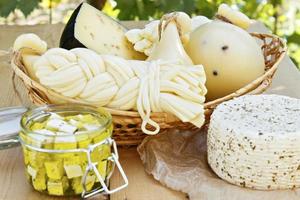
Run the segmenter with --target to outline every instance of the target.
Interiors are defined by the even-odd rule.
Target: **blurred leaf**
[[[288,48],[289,46],[289,54],[291,58],[295,64],[296,65],[297,65],[300,70],[300,50],[299,41],[296,43],[289,43]]]
[[[5,17],[6,17],[17,8],[21,10],[26,17],[29,14],[37,7],[40,0],[0,0],[0,16]]]
[[[25,16],[28,16],[34,9],[35,8],[37,7],[40,1],[41,0],[19,0],[17,6],[17,8],[21,10]]]
[[[294,32],[293,34],[287,37],[288,42],[291,43],[300,44],[300,33]]]
[[[197,13],[201,14],[202,15],[206,16],[210,18],[212,18],[215,14],[217,10],[217,5],[216,7],[215,3],[210,3],[206,0],[198,0],[197,3]]]
[[[160,18],[164,13],[176,11],[182,11],[187,13],[191,13],[195,12],[196,8],[196,1],[194,0],[116,0],[117,4],[117,5],[115,9],[121,10],[118,16],[119,19],[124,20],[135,20],[133,19],[147,20],[151,18]]]
[[[17,6],[17,4],[18,0],[0,0],[0,16],[5,17],[6,17],[13,11],[14,11]]]

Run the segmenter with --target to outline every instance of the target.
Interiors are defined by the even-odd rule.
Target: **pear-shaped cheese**
[[[204,66],[207,78],[207,83],[206,85],[208,90],[207,99],[211,100],[225,96],[243,87],[260,76],[263,75],[265,67],[263,53],[253,37],[244,30],[231,24],[219,21],[212,21],[214,22],[207,23],[201,26],[191,33],[189,42],[186,46],[186,51],[191,58],[194,64],[201,64]]]
[[[190,58],[185,51],[182,44],[175,22],[170,22],[167,26],[162,34],[161,38],[159,42],[156,46],[154,50],[150,55],[147,60],[160,60],[158,59],[167,60],[175,60],[179,61],[184,64],[192,64],[192,62]]]

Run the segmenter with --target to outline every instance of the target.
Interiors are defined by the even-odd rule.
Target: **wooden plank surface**
[[[116,194],[110,196],[109,198],[115,200],[181,200],[186,199],[185,194],[173,191],[161,185],[150,176],[145,173],[141,162],[135,148],[122,148],[120,151],[120,160],[129,179],[129,187]],[[0,151],[0,200],[21,200],[26,199],[30,200],[45,199],[63,199],[42,195],[37,192],[33,191],[29,185],[25,180],[22,153],[20,148],[11,149]],[[0,58],[0,107],[16,105],[30,105],[26,91],[20,82],[16,80],[16,86],[19,97],[13,88],[12,73],[8,62],[9,58],[6,56]],[[50,47],[57,45],[59,36],[63,27],[60,23],[56,25],[46,25],[19,27],[15,27],[4,26],[0,27],[0,50],[6,50],[10,47],[17,36],[24,32],[33,32],[38,34],[50,44]],[[300,98],[300,74],[289,58],[285,58],[281,64],[273,82],[272,87],[266,92],[286,95]],[[113,176],[111,182],[111,188],[123,183],[122,182],[119,173],[117,171]],[[125,25],[132,27],[137,25],[129,22]],[[257,25],[259,30],[264,30]]]
[[[136,148],[122,148],[118,151],[120,151],[121,159],[121,163],[125,171],[128,176],[129,182],[129,187],[115,194],[111,195],[110,199],[113,200],[182,200],[187,199],[185,194],[175,191],[174,191],[162,186],[159,182],[153,179],[153,177],[145,173],[143,166],[136,150]],[[118,171],[115,171],[110,185],[113,188],[122,183],[121,177]]]

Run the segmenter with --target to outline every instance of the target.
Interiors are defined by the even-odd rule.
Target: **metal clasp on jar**
[[[119,159],[116,142],[113,139],[109,138],[99,143],[95,144],[89,146],[87,154],[88,154],[88,164],[85,172],[82,179],[82,183],[84,191],[82,193],[82,198],[88,198],[95,195],[99,193],[106,192],[104,193],[111,194],[117,192],[123,189],[128,186],[128,180],[126,175],[124,171],[119,162]],[[96,166],[98,164],[96,163],[92,163],[91,158],[91,152],[93,152],[95,148],[104,144],[108,144],[113,146],[113,151],[108,159],[110,161],[113,163],[113,167],[110,174],[108,175],[107,176],[108,181],[114,170],[114,168],[116,165],[123,179],[124,183],[124,184],[118,187],[111,190],[110,190],[101,176]],[[88,174],[89,170],[90,171],[93,170],[101,184],[102,188],[98,189],[94,189],[93,191],[87,192],[86,187],[86,178]]]

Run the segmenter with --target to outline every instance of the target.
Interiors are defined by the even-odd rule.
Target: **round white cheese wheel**
[[[231,183],[244,187],[265,190],[295,188],[300,186],[300,100],[292,98],[276,95],[248,95],[220,104],[212,114],[208,134],[207,144],[208,146],[208,162],[214,172],[221,178]]]

